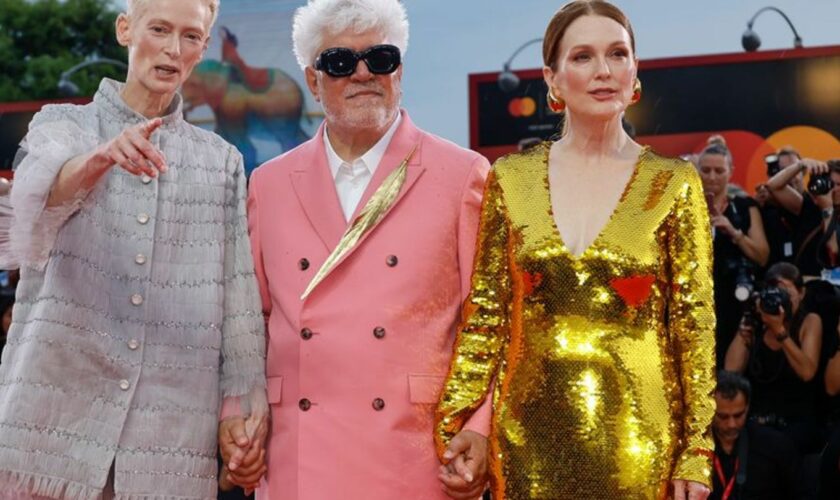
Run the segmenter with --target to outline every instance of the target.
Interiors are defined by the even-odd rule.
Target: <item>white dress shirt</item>
[[[335,151],[331,144],[326,128],[323,137],[329,166],[334,179],[337,193],[345,219],[349,222],[366,188],[378,166],[401,120],[401,114],[397,113],[397,117],[389,128],[379,141],[360,157],[351,163],[344,161]]]

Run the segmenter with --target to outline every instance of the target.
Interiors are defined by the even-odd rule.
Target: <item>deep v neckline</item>
[[[644,145],[640,151],[633,166],[633,170],[629,179],[626,183],[618,200],[612,210],[607,220],[600,229],[593,240],[586,245],[581,253],[577,254],[573,253],[567,245],[565,240],[557,224],[553,208],[549,178],[549,158],[551,147],[547,148],[544,161],[545,166],[544,171],[544,184],[546,188],[548,207],[548,214],[554,235],[559,241],[564,252],[574,261],[579,261],[598,244],[612,224],[615,218],[635,184],[639,173],[641,163],[644,157],[649,152],[649,146]]]

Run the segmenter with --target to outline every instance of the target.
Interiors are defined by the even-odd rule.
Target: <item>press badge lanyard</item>
[[[737,474],[739,470],[740,462],[739,458],[736,458],[735,465],[732,475],[727,482],[720,460],[716,454],[714,457],[714,467],[721,484],[725,487],[721,499],[724,500],[728,500],[734,487]]]
[[[732,493],[733,488],[737,484],[740,492],[746,483],[747,475],[747,468],[749,448],[749,437],[748,430],[745,426],[742,430],[738,439],[737,452],[737,456],[732,476],[727,483],[718,455],[715,454],[713,460],[715,470],[722,484],[725,488],[722,496],[722,500],[728,500]]]

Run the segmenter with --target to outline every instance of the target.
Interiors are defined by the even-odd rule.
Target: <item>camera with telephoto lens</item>
[[[834,183],[830,176],[829,172],[824,174],[812,175],[808,184],[808,191],[815,196],[827,195],[834,187]]]
[[[766,167],[767,177],[770,178],[777,174],[781,169],[779,161],[779,156],[775,154],[770,154],[765,156],[764,161],[765,159]]]

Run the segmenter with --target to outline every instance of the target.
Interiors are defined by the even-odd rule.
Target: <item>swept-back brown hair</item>
[[[588,15],[595,15],[610,18],[622,25],[629,33],[632,51],[634,55],[636,51],[634,34],[628,18],[618,7],[604,0],[574,0],[561,8],[552,18],[547,26],[543,41],[543,53],[544,65],[556,70],[556,66],[560,42],[569,25],[581,16]]]

